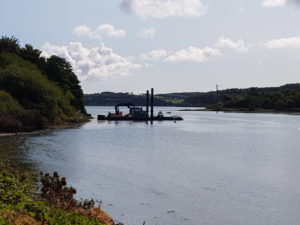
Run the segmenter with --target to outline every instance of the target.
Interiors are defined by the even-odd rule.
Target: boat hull
[[[98,116],[98,120],[116,121],[180,121],[184,119],[181,117],[155,117],[151,118],[151,117],[146,118],[128,117],[125,116],[119,117],[112,116],[114,117],[99,115]]]

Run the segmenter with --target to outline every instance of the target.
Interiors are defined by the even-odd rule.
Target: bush
[[[44,176],[42,172],[40,175],[40,180],[42,184],[41,193],[42,198],[43,198],[52,204],[64,210],[69,210],[77,206],[77,202],[73,197],[74,193],[75,195],[77,190],[72,187],[67,187],[66,177],[65,179],[64,177],[60,178],[57,172],[54,172],[52,176],[47,173]]]
[[[29,224],[70,225],[105,225],[104,223],[97,220],[93,217],[89,217],[88,215],[82,215],[80,212],[71,210],[70,211],[66,211],[52,204],[46,200],[42,201],[36,193],[36,187],[32,181],[35,178],[29,173],[21,171],[15,167],[7,163],[0,163],[0,224]],[[55,181],[49,183],[52,187],[45,190],[44,194],[49,194],[49,191],[60,190],[57,192],[62,193],[61,191],[65,186],[65,179],[59,178],[57,173],[52,176],[49,176],[46,180],[51,177]],[[60,193],[60,199],[62,196]]]
[[[16,99],[15,99],[7,92],[3,90],[0,90],[0,114],[9,114],[16,115],[16,114],[21,112],[25,110],[23,108],[19,103]]]

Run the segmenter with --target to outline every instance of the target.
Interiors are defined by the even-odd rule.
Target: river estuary
[[[212,112],[179,112],[177,108],[158,108],[165,113],[169,111],[183,117],[185,121],[169,121],[149,123],[124,121],[116,122],[99,122],[95,119],[83,125],[69,129],[59,129],[36,135],[0,138],[0,157],[19,162],[35,171],[51,172],[57,170],[61,176],[67,177],[68,184],[74,186],[77,190],[76,198],[95,198],[103,201],[102,207],[115,219],[127,225],[142,225],[145,220],[145,225],[300,225],[300,116],[277,114],[218,113]],[[95,116],[113,109],[113,107],[87,107],[88,112]]]

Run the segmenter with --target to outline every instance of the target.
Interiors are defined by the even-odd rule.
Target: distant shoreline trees
[[[300,112],[300,84],[287,84],[280,87],[257,88],[235,89],[230,89],[219,91],[219,97],[216,96],[216,92],[212,91],[203,93],[199,92],[171,93],[167,94],[161,94],[155,95],[155,105],[160,106],[196,107],[207,107],[207,109],[214,110],[218,109],[221,110],[252,111],[264,110],[267,111],[295,111]],[[121,101],[132,102],[138,105],[144,105],[146,101],[145,95],[133,95],[126,93],[120,93],[104,92],[102,93],[85,95],[84,100],[86,105],[93,105],[108,106],[117,104]]]

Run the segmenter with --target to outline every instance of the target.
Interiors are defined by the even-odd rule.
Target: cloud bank
[[[133,59],[124,57],[114,53],[112,49],[108,48],[102,43],[98,46],[94,47],[90,49],[86,48],[79,42],[71,42],[67,45],[63,46],[58,46],[52,45],[48,42],[43,45],[42,50],[44,56],[49,57],[52,55],[56,55],[64,58],[71,63],[75,73],[78,75],[80,82],[89,78],[101,80],[111,76],[124,76],[129,75],[130,71],[141,67],[141,65],[133,63]]]
[[[205,8],[201,0],[120,0],[120,6],[121,10],[127,13],[131,13],[143,19],[152,18],[157,18],[161,19],[169,17],[191,17],[200,16],[205,14]]]
[[[163,60],[169,62],[199,62],[203,63],[208,61],[215,57],[221,56],[223,55],[221,51],[222,48],[229,48],[239,53],[243,53],[248,52],[251,45],[249,43],[248,45],[241,39],[237,41],[234,41],[228,38],[221,36],[213,47],[207,46],[203,48],[192,46],[173,52],[162,49],[154,50],[147,53],[141,55],[140,59],[144,61],[148,61]]]
[[[170,62],[198,62],[203,63],[208,61],[215,57],[220,56],[222,55],[221,51],[215,48],[209,47],[200,48],[198,47],[191,46],[187,48],[186,48],[173,52],[168,52],[167,50],[163,49],[154,50],[147,53],[141,55],[141,60],[146,61],[165,60],[163,61]]]
[[[126,31],[121,29],[116,29],[113,25],[107,24],[104,24],[100,25],[95,29],[94,30],[91,28],[85,25],[78,26],[73,30],[73,34],[77,35],[79,37],[83,37],[85,36],[94,39],[101,39],[105,36],[110,37],[117,37],[115,38],[123,37],[126,35]]]

